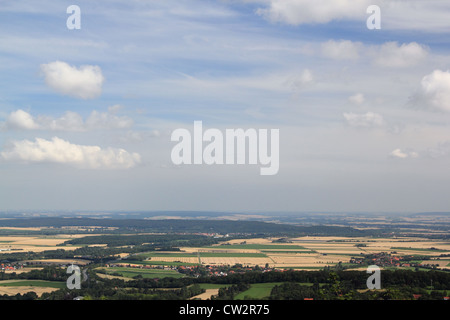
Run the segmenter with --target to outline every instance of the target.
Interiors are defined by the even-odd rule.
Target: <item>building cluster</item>
[[[23,267],[23,265],[6,263],[1,263],[0,266],[1,271],[12,271],[16,270],[24,268]]]
[[[429,267],[429,264],[418,263],[412,261],[413,257],[411,256],[397,256],[393,254],[385,252],[378,252],[380,253],[375,253],[361,257],[352,257],[349,262],[353,264],[368,265],[376,265],[380,267]]]

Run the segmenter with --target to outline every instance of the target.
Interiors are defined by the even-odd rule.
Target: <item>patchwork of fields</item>
[[[79,237],[82,237],[86,235],[72,235],[60,234],[62,235],[52,236],[0,236],[0,252],[5,252],[28,251],[39,252],[49,250],[53,250],[62,249],[58,245],[62,244],[66,241]],[[73,250],[79,247],[77,246],[64,246],[64,250]]]
[[[131,266],[98,268],[100,277],[117,277],[126,280],[131,280],[137,276],[144,278],[185,277],[174,268],[170,270],[144,267],[208,265],[213,266],[229,265],[256,266],[283,269],[316,270],[341,263],[348,267],[352,257],[357,257],[365,255],[386,252],[396,256],[418,256],[417,263],[422,263],[419,257],[430,257],[424,264],[432,264],[441,269],[450,269],[450,241],[438,240],[434,241],[429,239],[413,237],[394,238],[348,237],[316,237],[312,236],[286,239],[270,238],[235,239],[211,246],[195,247],[178,247],[179,251],[154,251],[136,254],[136,261],[132,260],[133,256],[128,260],[121,260],[117,261]],[[40,235],[20,236],[0,236],[0,253],[29,252],[39,252],[58,249],[73,250],[84,245],[62,245],[65,241],[84,236],[78,235],[61,234],[49,236]],[[64,287],[65,283],[28,282],[0,282],[0,295],[5,294],[11,295],[33,291],[40,295],[44,292],[48,292]],[[257,298],[267,296],[274,284],[261,284],[261,288],[256,285],[236,298],[243,298],[247,295]],[[87,264],[90,260],[76,259],[47,259],[43,260],[34,260],[33,264],[37,262],[60,265],[73,263],[81,266]],[[201,299],[208,298],[218,292],[218,287],[208,289]],[[127,258],[129,254],[125,253],[119,253],[120,258]],[[27,268],[4,272],[24,272]],[[99,243],[88,246],[102,246],[105,244]]]
[[[266,238],[239,240],[233,240],[217,246],[192,248],[188,247],[181,247],[180,251],[151,253],[146,255],[145,264],[159,263],[163,262],[169,264],[173,262],[209,265],[228,265],[241,264],[245,266],[267,266],[275,268],[295,268],[309,270],[320,269],[326,266],[333,266],[340,262],[349,263],[351,258],[360,256],[364,254],[385,252],[394,253],[399,256],[409,255],[426,256],[432,256],[450,254],[450,242],[436,241],[413,238],[388,239],[329,237],[302,237],[292,239],[287,243],[277,243],[270,238]],[[427,260],[431,263],[437,264],[442,268],[448,268],[450,257],[437,260]]]

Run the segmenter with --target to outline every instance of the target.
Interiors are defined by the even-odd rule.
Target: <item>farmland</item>
[[[298,297],[309,296],[321,297],[330,295],[311,288],[312,284],[307,276],[300,276],[301,272],[309,272],[317,278],[321,285],[329,281],[322,272],[359,272],[365,276],[366,267],[374,264],[387,271],[450,271],[450,241],[448,235],[442,227],[425,226],[386,232],[380,226],[382,219],[375,220],[377,226],[371,229],[369,221],[358,220],[356,224],[360,230],[337,226],[332,228],[316,227],[300,227],[296,232],[296,226],[287,227],[276,224],[263,224],[265,233],[232,233],[218,232],[223,227],[227,232],[239,224],[240,230],[253,231],[256,225],[248,224],[248,230],[239,221],[190,223],[187,228],[201,232],[179,232],[187,227],[181,222],[172,222],[173,232],[155,232],[155,227],[150,220],[140,223],[134,220],[113,220],[103,219],[89,220],[84,218],[79,220],[61,219],[53,226],[43,225],[46,220],[37,220],[37,227],[27,227],[28,220],[20,220],[15,228],[10,220],[0,231],[0,258],[2,266],[4,284],[0,287],[4,295],[26,294],[31,291],[40,296],[63,297],[72,296],[65,290],[66,268],[74,263],[88,273],[94,291],[96,282],[107,283],[114,288],[125,288],[118,291],[111,289],[105,292],[109,295],[147,299],[183,297],[187,299],[229,298],[238,299],[266,299],[275,291],[277,298],[285,299],[285,290],[294,290]],[[288,272],[299,273],[298,281],[291,287],[280,281],[297,278]],[[446,284],[435,280],[442,292],[446,290]],[[168,222],[157,221],[156,225],[169,228]],[[259,277],[258,273],[272,274],[265,280]],[[94,292],[95,297],[103,296],[98,292]],[[357,281],[365,285],[364,278]],[[406,220],[412,224],[416,220]]]
[[[256,265],[282,269],[290,268],[308,270],[314,270],[339,264],[349,264],[352,258],[368,254],[387,252],[399,256],[413,255],[427,258],[427,264],[436,264],[443,269],[447,269],[449,260],[438,256],[450,254],[450,242],[432,241],[426,239],[408,238],[387,239],[382,237],[378,239],[365,237],[359,238],[325,237],[300,237],[288,239],[290,243],[283,244],[273,243],[278,239],[272,238],[238,239],[227,241],[215,246],[199,247],[179,247],[180,251],[172,252],[162,252],[143,254],[139,255],[145,258],[144,262],[148,264],[156,263],[160,264],[185,263],[208,265],[231,265],[238,264],[252,266]],[[417,263],[423,262],[419,259]]]
[[[110,268],[99,268],[95,270],[106,272],[104,274],[118,275],[121,277],[130,279],[139,276],[143,278],[147,278],[156,279],[160,278],[169,277],[180,278],[185,275],[179,273],[175,270],[148,269],[144,269],[125,267],[112,267]]]
[[[0,281],[0,296],[5,294],[9,295],[24,294],[28,292],[35,292],[39,296],[46,292],[50,292],[58,290],[65,287],[66,284],[63,282],[47,281],[35,280],[19,280],[11,281],[5,280],[7,281]]]

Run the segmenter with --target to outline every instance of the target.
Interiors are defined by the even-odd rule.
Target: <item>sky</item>
[[[0,0],[0,211],[88,210],[92,211],[181,210],[255,212],[269,211],[386,212],[448,211],[450,207],[450,24],[450,2],[443,0],[378,0],[164,0],[30,1]],[[175,129],[194,131],[194,121],[202,121],[204,130],[214,129],[224,133],[229,129],[279,130],[279,170],[274,175],[260,175],[260,164],[174,164],[171,153],[176,144],[171,138]],[[380,28],[368,28],[368,21],[379,21]],[[367,8],[378,5],[379,16]],[[71,4],[79,7],[80,15],[70,9]]]

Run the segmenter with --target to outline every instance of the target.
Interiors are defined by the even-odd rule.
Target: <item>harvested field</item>
[[[36,280],[7,280],[3,281],[0,281],[0,295],[6,294],[9,295],[24,294],[30,292],[35,292],[39,296],[46,292],[52,292],[60,289],[61,288],[65,287],[66,284],[62,282],[56,282]]]
[[[47,250],[56,250],[58,249],[73,250],[79,247],[77,246],[58,246],[66,241],[74,238],[84,236],[82,235],[56,235],[54,236],[0,236],[0,250],[7,252],[18,252],[23,251],[25,252],[30,251],[35,252],[39,252]]]
[[[9,295],[24,294],[30,292],[34,292],[36,293],[39,298],[43,293],[56,291],[60,289],[56,288],[46,287],[34,287],[30,286],[14,287],[8,287],[4,286],[6,287],[0,287],[0,295]]]
[[[189,299],[191,300],[198,299],[203,300],[207,300],[211,298],[211,296],[213,296],[218,295],[219,289],[206,289],[205,292],[199,295],[195,296]]]

